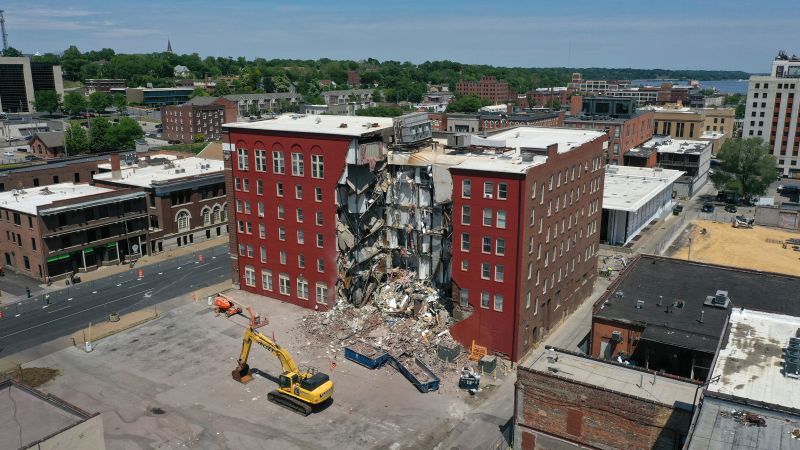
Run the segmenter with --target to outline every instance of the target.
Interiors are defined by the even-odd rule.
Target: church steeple
[[[168,42],[166,52],[171,53],[173,53],[170,40],[168,38]]]

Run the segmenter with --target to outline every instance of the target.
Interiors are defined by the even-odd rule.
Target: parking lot
[[[62,374],[41,388],[88,411],[102,413],[107,449],[176,447],[257,449],[366,448],[433,448],[472,410],[490,398],[498,389],[490,389],[473,397],[454,386],[443,386],[439,391],[422,394],[395,370],[387,367],[371,371],[345,359],[338,347],[312,344],[296,337],[292,331],[309,311],[284,303],[235,291],[238,299],[269,318],[270,324],[261,330],[291,352],[300,367],[312,366],[328,373],[335,384],[334,402],[327,408],[306,418],[267,401],[266,394],[277,387],[273,381],[257,376],[250,384],[242,385],[231,379],[231,372],[236,365],[246,320],[241,316],[231,319],[216,315],[204,302],[192,303],[173,310],[153,321],[99,341],[91,354],[77,348],[69,348],[52,354],[26,365],[59,369]],[[254,345],[249,365],[271,375],[280,373],[279,361],[261,348]]]

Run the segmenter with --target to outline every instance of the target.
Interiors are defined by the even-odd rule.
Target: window
[[[298,267],[301,268],[305,268],[305,258],[303,254],[299,254],[298,257]]]
[[[245,171],[249,169],[248,157],[247,150],[243,148],[238,148],[237,153],[238,169]]]
[[[286,274],[280,274],[279,277],[279,285],[280,293],[283,295],[287,295],[287,296],[291,294],[290,285],[290,280],[288,275]]]
[[[481,264],[481,278],[488,280],[491,278],[491,267],[490,263],[485,262]]]
[[[236,211],[237,213],[241,213],[243,212],[242,201],[238,199],[235,202],[236,207]]]
[[[468,260],[464,259],[462,259],[461,264],[461,270],[463,271],[467,271],[468,269]]]
[[[322,191],[321,187],[316,187],[314,188],[315,192],[315,201],[320,202],[322,202]]]
[[[251,206],[249,201],[245,200],[244,203],[244,213],[247,214],[251,214]]]
[[[464,252],[469,252],[470,248],[470,235],[467,233],[462,233],[461,236],[461,251]]]
[[[484,192],[483,197],[486,198],[492,198],[493,196],[493,192],[494,186],[493,182],[484,182]]]
[[[272,151],[273,165],[273,172],[276,174],[285,174],[285,162],[283,153],[278,151]]]
[[[297,243],[300,244],[304,244],[304,231],[302,230],[297,230]]]
[[[489,308],[490,300],[490,294],[487,292],[482,292],[481,295],[481,307],[484,308],[488,309]]]
[[[483,237],[482,242],[482,252],[485,253],[491,253],[492,247],[491,237]]]
[[[469,293],[468,289],[461,288],[459,292],[459,303],[462,308],[468,307]]]
[[[295,185],[295,195],[296,199],[302,199],[303,196],[302,187],[301,185]]]
[[[32,237],[31,240],[32,251],[37,249],[36,239]]]
[[[506,183],[498,183],[498,199],[507,199],[508,192],[507,189],[508,189]]]
[[[248,244],[246,247],[247,247],[247,257],[253,258],[254,251],[253,246]]]
[[[463,205],[465,206],[462,206],[462,212],[461,223],[464,225],[469,225],[471,221],[471,207],[467,205]]]
[[[183,210],[178,213],[176,220],[179,232],[189,231],[190,227],[190,216],[188,212]]]
[[[296,211],[296,221],[300,223],[302,223],[304,219],[304,216],[303,209],[299,208]]]
[[[277,218],[282,220],[285,219],[285,209],[282,205],[278,205],[277,210]]]
[[[311,155],[312,165],[312,178],[324,178],[324,164],[323,155]]]
[[[207,226],[211,224],[211,213],[210,209],[206,208],[205,207],[202,211],[202,216],[203,226]]]
[[[324,260],[325,259],[319,258],[317,260],[317,271],[321,273],[324,273],[325,269],[325,265]]]
[[[270,271],[262,270],[262,289],[272,291],[273,289],[273,279],[272,272]]]
[[[506,212],[501,210],[497,212],[497,214],[496,227],[502,229],[506,228]]]
[[[258,172],[266,172],[267,168],[267,161],[266,150],[260,150],[256,149],[255,152],[255,170]]]
[[[504,266],[502,265],[496,265],[495,268],[495,281],[499,282],[503,282],[504,280]]]
[[[255,286],[255,269],[251,266],[245,266],[245,272],[244,276],[245,280],[245,284],[248,286],[253,287]]]
[[[257,204],[258,216],[260,217],[264,217],[265,215],[265,211],[263,202],[258,201]]]
[[[323,304],[327,304],[328,294],[328,289],[327,285],[320,283],[316,283],[316,303]]]
[[[503,256],[505,252],[505,240],[501,238],[497,238],[499,239],[496,239],[495,253],[500,256]]]
[[[315,214],[315,221],[316,225],[320,226],[323,225],[323,213],[320,211],[316,211]]]
[[[316,236],[316,243],[317,247],[322,248],[324,245],[324,239],[323,235],[318,233]]]
[[[309,288],[308,281],[302,278],[297,278],[297,297],[301,299],[307,300],[309,297]]]
[[[287,264],[287,255],[285,251],[283,250],[282,249],[279,253],[279,258],[280,264],[285,265]]]
[[[494,310],[500,312],[504,311],[503,310],[503,306],[504,300],[503,295],[499,294],[495,294],[494,297]]]
[[[491,226],[492,224],[492,210],[487,208],[483,210],[483,225],[486,226]]]
[[[257,179],[256,182],[256,191],[257,195],[263,195],[263,180],[259,179]]]
[[[278,234],[279,240],[284,241],[286,240],[286,229],[283,227],[279,227],[278,230]]]
[[[281,183],[277,183],[276,186],[276,195],[279,197],[283,197],[284,195],[284,191],[283,184]]]
[[[292,153],[292,175],[297,176],[304,176],[304,162],[302,153]]]
[[[531,293],[529,289],[526,294],[526,309],[528,309],[530,308],[531,300]]]
[[[467,179],[463,180],[462,181],[462,198],[471,198],[471,180]]]

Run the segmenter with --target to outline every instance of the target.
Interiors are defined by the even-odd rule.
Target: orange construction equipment
[[[224,313],[228,317],[238,314],[242,312],[242,308],[229,299],[222,296],[217,296],[214,300],[213,304],[217,313]]]
[[[468,359],[472,361],[477,361],[488,354],[488,350],[487,347],[475,344],[475,342],[473,339],[471,351]]]

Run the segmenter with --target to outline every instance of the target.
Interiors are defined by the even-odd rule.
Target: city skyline
[[[390,15],[385,7],[354,1],[337,2],[335,6],[313,1],[298,1],[290,5],[233,0],[221,5],[203,0],[199,2],[177,1],[167,5],[146,0],[134,4],[85,1],[68,8],[47,0],[33,3],[11,2],[4,5],[10,45],[26,53],[60,52],[73,43],[83,51],[109,47],[121,53],[147,53],[165,50],[169,38],[176,53],[197,53],[203,56],[217,56],[307,59],[362,59],[397,60],[421,63],[427,60],[451,60],[465,63],[517,67],[589,67],[739,70],[755,73],[767,72],[770,59],[789,42],[800,40],[800,32],[791,25],[799,7],[787,1],[768,1],[768,6],[752,12],[743,1],[694,3],[687,0],[661,5],[617,0],[601,11],[587,1],[572,2],[570,6],[495,4],[488,11],[485,2],[468,1],[427,4],[416,2],[394,5]],[[785,48],[790,55],[797,49]]]

